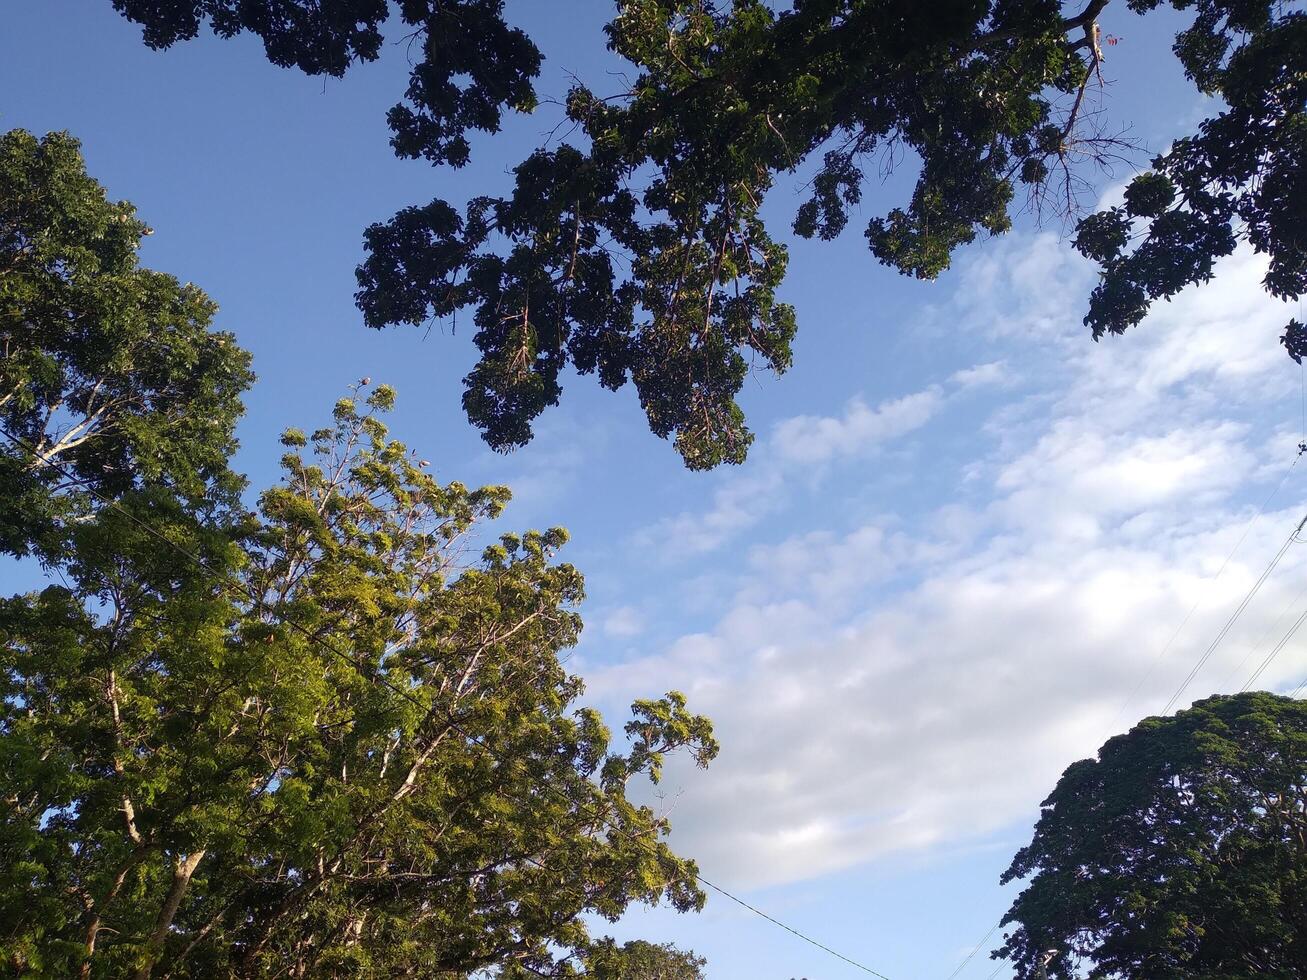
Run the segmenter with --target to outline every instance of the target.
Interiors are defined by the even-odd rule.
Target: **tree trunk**
[[[91,973],[91,962],[95,952],[99,933],[102,923],[102,910],[113,902],[130,872],[145,856],[150,849],[146,846],[139,846],[119,869],[108,891],[97,903],[88,899],[87,904],[90,917],[85,934],[83,959],[79,971],[79,977],[83,980],[89,980]]]
[[[166,899],[159,913],[153,930],[147,942],[145,958],[136,975],[136,980],[149,980],[153,966],[161,954],[174,918],[196,868],[205,855],[206,849],[200,849],[184,857],[180,856],[175,860],[173,882]]]

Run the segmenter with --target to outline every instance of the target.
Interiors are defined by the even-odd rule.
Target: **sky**
[[[407,205],[502,191],[511,166],[551,136],[551,106],[475,143],[471,167],[453,173],[391,156],[383,115],[405,84],[404,47],[390,43],[382,60],[326,82],[269,66],[257,41],[202,39],[152,53],[106,0],[9,2],[0,39],[0,129],[68,130],[82,140],[90,172],[153,226],[142,261],[202,286],[222,307],[217,323],[253,352],[258,381],[248,398],[237,465],[260,487],[275,479],[281,428],[316,426],[350,383],[365,375],[399,389],[393,429],[447,479],[513,486],[508,523],[519,528],[564,525],[573,535],[564,555],[587,575],[586,634],[570,663],[616,728],[630,700],[678,688],[715,721],[723,752],[706,773],[675,763],[650,800],[672,814],[674,848],[697,859],[706,879],[893,980],[949,977],[1017,894],[997,881],[1064,767],[1166,703],[1303,514],[1307,464],[1294,466],[1304,426],[1303,377],[1276,342],[1291,312],[1260,292],[1261,260],[1241,252],[1220,264],[1215,282],[1163,304],[1129,335],[1092,344],[1081,321],[1095,273],[1068,245],[1065,228],[1021,217],[1011,234],[965,247],[936,283],[912,282],[874,263],[857,228],[905,195],[905,172],[872,184],[849,233],[834,243],[793,242],[784,298],[799,310],[793,370],[750,380],[742,401],[758,438],[744,466],[690,474],[670,446],[649,433],[632,390],[611,394],[574,377],[528,447],[504,457],[487,450],[458,403],[474,352],[465,328],[365,330],[352,299],[363,228]],[[763,977],[838,980],[867,975],[713,893],[701,915],[640,910],[607,927],[615,936],[675,942],[707,956],[712,980]],[[1178,20],[1164,13],[1141,19],[1112,4],[1102,26],[1121,41],[1109,48],[1103,108],[1154,153],[1211,111],[1166,51]],[[1294,619],[1307,583],[1307,549],[1293,548],[1179,700],[1238,690]],[[509,15],[533,34],[547,58],[541,93],[561,98],[570,74],[602,80],[615,67],[601,48],[607,0],[515,1]],[[1307,639],[1294,639],[1262,674],[1258,685],[1285,692],[1307,678]],[[802,174],[782,176],[766,207],[779,234],[801,199]],[[990,977],[989,943],[957,976]],[[1100,179],[1102,201],[1118,196],[1128,168]],[[18,587],[21,571],[5,567],[0,585]]]

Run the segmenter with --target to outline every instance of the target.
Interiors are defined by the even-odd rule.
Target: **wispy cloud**
[[[661,520],[637,533],[636,540],[668,560],[706,554],[789,505],[794,484],[820,482],[825,469],[832,464],[867,458],[883,450],[887,445],[924,427],[939,414],[948,397],[942,387],[934,386],[871,406],[860,396],[850,400],[838,416],[801,415],[778,423],[764,443],[753,451],[745,469],[724,474],[712,494],[710,506],[702,511],[689,511]]]
[[[860,396],[850,400],[842,414],[836,417],[803,415],[786,420],[776,426],[769,447],[776,462],[783,466],[813,466],[864,453],[889,441],[920,428],[939,412],[944,397],[938,387],[929,388],[870,408]]]
[[[999,360],[980,364],[954,372],[949,378],[953,384],[964,389],[995,387],[1010,387],[1019,380],[1006,361]]]
[[[621,639],[627,639],[637,636],[644,631],[645,625],[643,616],[636,607],[628,605],[624,605],[611,610],[602,618],[601,625],[604,634],[609,637]]]

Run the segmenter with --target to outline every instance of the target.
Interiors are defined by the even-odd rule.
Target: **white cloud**
[[[711,497],[712,505],[702,512],[686,512],[660,521],[636,534],[637,544],[670,559],[709,553],[788,504],[793,483],[820,477],[820,468],[835,461],[865,457],[880,450],[888,443],[921,428],[937,414],[946,400],[940,388],[933,387],[870,407],[860,398],[852,399],[839,416],[799,416],[779,423],[762,445],[754,449],[744,470],[724,473]]]
[[[606,636],[617,638],[629,638],[639,635],[644,629],[644,619],[639,610],[629,604],[615,608],[602,619],[602,629]]]
[[[473,477],[509,485],[513,494],[510,524],[542,517],[547,520],[555,513],[558,502],[572,490],[593,460],[603,458],[604,448],[613,438],[614,426],[602,417],[582,420],[566,413],[553,412],[545,414],[534,426],[532,452],[511,454],[508,458],[487,449],[478,458],[472,471]]]
[[[1254,454],[1243,445],[1246,427],[1232,423],[1172,428],[1152,436],[1102,431],[1089,420],[1071,417],[1056,420],[1029,451],[1000,469],[994,487],[1005,494],[997,505],[1014,524],[1038,531],[1098,533],[1100,525],[1115,518],[1173,506],[1190,509],[1235,490],[1254,464]]]
[[[786,420],[776,426],[771,439],[770,450],[781,463],[802,466],[820,465],[836,459],[861,453],[924,426],[938,411],[943,401],[942,392],[935,386],[898,399],[884,402],[872,409],[859,396],[849,401],[841,417],[803,415]]]
[[[716,721],[724,752],[707,775],[674,768],[668,783],[682,789],[675,816],[675,844],[711,872],[746,886],[805,878],[903,850],[952,846],[1033,817],[1064,766],[1164,702],[1301,514],[1274,503],[1218,579],[1214,579],[1258,502],[1292,460],[1290,435],[1273,429],[1293,370],[1274,348],[1284,310],[1257,291],[1258,261],[1240,254],[1218,271],[1217,283],[1165,305],[1132,334],[1092,346],[1066,310],[1083,301],[1084,279],[1066,250],[1039,236],[1006,250],[1005,262],[984,254],[960,270],[961,289],[983,282],[989,296],[955,298],[939,315],[955,318],[961,305],[1004,319],[975,324],[1001,345],[1007,337],[1020,344],[1023,372],[1043,385],[985,419],[966,420],[991,438],[972,437],[980,451],[955,462],[970,496],[923,517],[885,513],[842,529],[820,516],[841,510],[830,479],[808,528],[779,543],[750,550],[727,607],[714,626],[626,663],[586,671],[591,694],[605,701],[676,687]],[[780,480],[787,467],[837,466],[866,447],[919,429],[947,400],[939,388],[874,407],[856,401],[835,419],[795,419],[776,428],[767,459],[721,489],[704,512],[677,519],[721,537],[759,519],[750,491]],[[1292,550],[1182,702],[1249,672],[1294,617],[1277,620],[1307,573],[1307,549]],[[1295,684],[1307,670],[1306,639],[1288,646],[1260,684]],[[1197,601],[1198,610],[1164,660],[1154,666],[1158,652]],[[1068,271],[1065,288],[1049,288],[1057,270]],[[1120,709],[1143,678],[1137,699]]]
[[[1006,361],[999,360],[980,364],[956,371],[950,378],[951,382],[961,388],[966,389],[992,387],[1009,387],[1018,381]]]
[[[1034,235],[1010,234],[1001,239],[988,241],[967,254],[947,276],[954,289],[946,302],[927,308],[914,330],[938,338],[977,334],[994,339],[1016,339],[1025,347],[1067,336],[1069,327],[1079,341],[1087,332],[1079,324],[1094,275],[1093,265],[1066,246],[1056,235],[1047,232]]]

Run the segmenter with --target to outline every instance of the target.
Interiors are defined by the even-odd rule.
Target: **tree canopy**
[[[653,433],[670,438],[693,469],[743,461],[752,438],[735,398],[754,365],[782,372],[790,365],[796,312],[778,298],[788,257],[763,220],[761,204],[781,173],[812,176],[792,228],[801,237],[835,238],[861,200],[868,173],[908,154],[918,167],[909,199],[869,221],[863,231],[874,258],[913,277],[937,277],[960,245],[1010,229],[1013,211],[1028,205],[1078,217],[1096,166],[1130,155],[1123,131],[1086,108],[1087,92],[1101,80],[1100,20],[1110,0],[1085,0],[1075,8],[1055,0],[797,0],[778,9],[763,0],[620,0],[607,29],[608,47],[633,67],[630,86],[614,93],[577,82],[565,99],[571,141],[535,151],[515,169],[512,192],[455,205],[439,199],[410,207],[367,230],[357,298],[369,327],[421,323],[471,308],[481,360],[466,378],[465,409],[492,447],[506,450],[530,440],[532,421],[561,396],[561,374],[568,365],[613,390],[633,382]],[[1143,15],[1167,5],[1193,14],[1173,48],[1190,80],[1221,107],[1130,183],[1123,204],[1081,218],[1073,243],[1103,271],[1084,320],[1095,339],[1137,325],[1154,301],[1211,278],[1214,262],[1244,241],[1270,258],[1264,286],[1275,297],[1299,297],[1307,280],[1307,14],[1278,0],[1124,0],[1123,8]],[[249,30],[262,38],[271,61],[317,74],[342,75],[354,61],[378,58],[385,19],[393,12],[419,48],[404,99],[388,113],[397,154],[457,167],[469,162],[471,133],[498,131],[505,110],[533,110],[543,55],[528,36],[505,19],[502,0],[112,0],[156,48],[195,36],[205,20],[222,37]],[[1307,352],[1307,328],[1292,320],[1283,340],[1295,359]]]
[[[667,819],[627,797],[631,780],[658,779],[666,753],[683,750],[705,765],[718,751],[710,725],[676,693],[635,703],[620,746],[562,662],[581,631],[582,576],[557,558],[564,531],[487,535],[510,496],[506,488],[443,483],[381,421],[395,393],[361,382],[315,432],[285,431],[282,479],[247,509],[225,461],[248,356],[206,326],[213,307],[198,291],[136,267],[132,249],[142,228],[126,205],[107,205],[67,138],[9,134],[6,179],[35,173],[42,189],[4,212],[11,250],[0,276],[14,369],[49,380],[14,382],[4,425],[19,429],[4,458],[11,474],[27,477],[20,511],[5,497],[6,517],[22,533],[36,514],[48,587],[0,601],[0,960],[7,975],[75,977],[350,976],[583,976],[649,952],[590,936],[591,917],[617,918],[631,903],[664,901],[683,911],[703,906],[694,864],[669,850]],[[49,435],[63,390],[83,420],[102,404],[91,440]],[[215,375],[178,388],[182,365],[216,357]],[[187,423],[184,407],[217,406],[227,414]],[[654,946],[667,963],[695,964],[694,956]],[[136,331],[154,327],[153,344],[135,343]],[[210,441],[173,445],[197,431]]]
[[[220,487],[236,489],[226,465],[241,409],[240,396],[252,381],[248,356],[228,334],[210,329],[216,306],[199,288],[140,266],[136,249],[150,231],[129,203],[109,201],[103,187],[87,175],[76,139],[58,132],[39,139],[20,129],[0,135],[0,423],[23,447],[0,439],[0,554],[43,553],[57,546],[59,524],[132,488],[167,485],[179,498],[195,502]]]
[[[1209,698],[1174,716],[1147,718],[1127,734],[1110,739],[1094,758],[1071,765],[1045,802],[1032,842],[1017,854],[1002,880],[1030,879],[1002,922],[1015,927],[995,955],[1013,960],[1020,979],[1036,977],[1045,958],[1049,977],[1196,980],[1252,976],[1290,980],[1307,973],[1307,702],[1257,692]]]
[[[632,902],[666,900],[683,911],[703,904],[692,866],[659,841],[667,822],[625,797],[630,778],[657,775],[665,752],[686,747],[703,763],[717,751],[706,719],[688,714],[680,695],[634,704],[630,751],[621,753],[595,711],[574,707],[582,686],[558,661],[579,633],[580,575],[551,558],[566,536],[560,531],[505,536],[474,561],[462,562],[458,547],[477,524],[497,515],[508,493],[437,483],[375,417],[391,396],[379,387],[365,410],[347,398],[303,452],[304,436],[289,432],[285,482],[264,492],[256,524],[245,519],[225,573],[239,584],[229,589],[115,509],[79,529],[67,584],[6,601],[0,611],[5,642],[0,757],[8,806],[0,840],[0,948],[21,975],[147,976],[160,963],[174,976],[270,975],[290,963],[296,975],[462,976],[490,967],[503,976],[576,976],[591,948],[582,913],[616,917]]]

